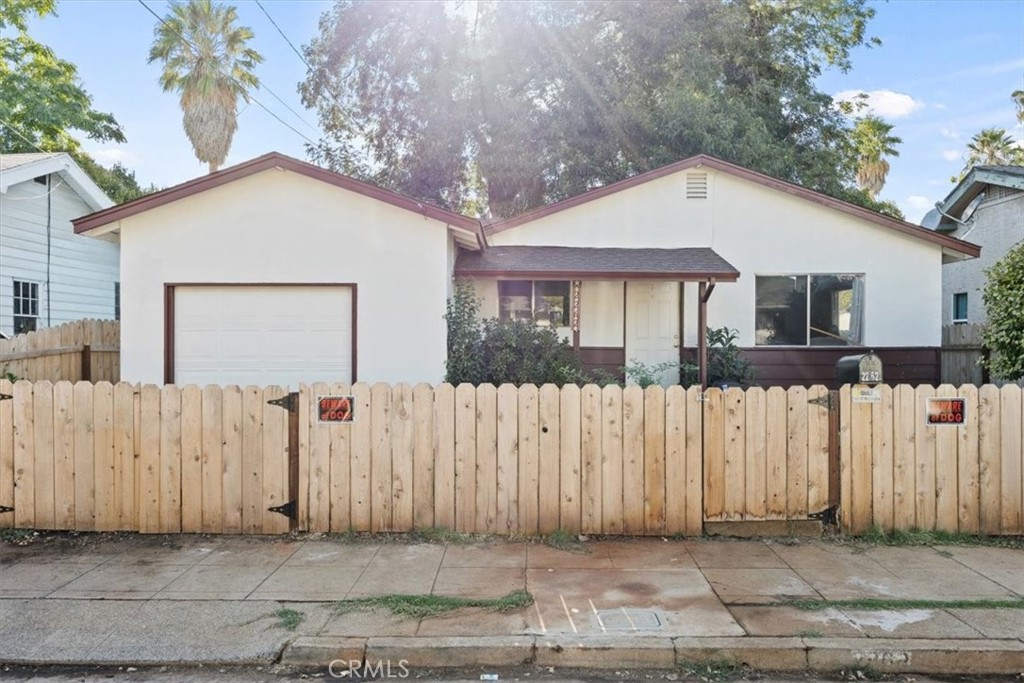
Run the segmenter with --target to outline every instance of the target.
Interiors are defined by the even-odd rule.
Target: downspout
[[[47,214],[46,237],[47,256],[46,259],[46,291],[47,313],[47,327],[52,326],[51,315],[51,275],[52,227],[52,174],[48,174],[46,187],[47,189]]]

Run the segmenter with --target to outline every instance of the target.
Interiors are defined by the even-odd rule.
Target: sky
[[[1011,92],[1024,88],[1024,0],[894,0],[869,3],[877,12],[867,31],[882,40],[881,47],[859,48],[852,54],[852,68],[846,73],[827,71],[819,80],[819,89],[839,98],[866,91],[873,111],[895,126],[893,134],[903,139],[880,198],[894,201],[910,221],[916,222],[954,187],[949,179],[963,169],[966,146],[974,134],[986,127],[1004,127],[1016,140],[1024,140],[1024,127],[1017,123]],[[53,49],[59,57],[74,63],[96,109],[112,113],[125,130],[126,144],[84,142],[85,149],[106,165],[119,161],[132,170],[142,185],[169,186],[206,174],[206,166],[196,160],[182,128],[177,95],[162,92],[158,84],[159,64],[146,64],[156,18],[137,0],[59,0],[57,14],[30,23],[30,35]],[[235,0],[240,21],[255,33],[252,45],[266,58],[256,71],[263,85],[249,105],[243,105],[226,167],[273,150],[305,160],[305,146],[321,137],[316,114],[303,108],[296,90],[307,69],[287,41],[300,49],[314,37],[320,15],[333,5],[327,0],[261,0],[266,13],[253,0]],[[158,14],[167,14],[167,4],[162,0],[142,0]]]

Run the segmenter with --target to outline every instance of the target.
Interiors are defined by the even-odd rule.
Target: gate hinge
[[[838,506],[831,506],[819,512],[808,514],[808,518],[812,520],[820,520],[825,526],[836,526],[838,523]]]
[[[269,507],[267,511],[279,513],[293,520],[297,520],[297,510],[296,501],[293,500],[278,506]]]
[[[267,401],[268,404],[278,406],[284,408],[290,412],[294,412],[297,407],[298,392],[293,392],[277,399],[272,399]]]
[[[13,395],[6,394],[0,393],[0,401],[13,399]]]
[[[833,394],[831,391],[826,394],[818,398],[808,400],[809,404],[817,405],[825,407],[830,410],[835,409]]]
[[[2,505],[0,505],[0,514],[1,514],[14,511],[14,507]]]

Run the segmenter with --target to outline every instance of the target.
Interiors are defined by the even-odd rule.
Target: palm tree
[[[1010,95],[1017,108],[1017,117],[1018,123],[1024,124],[1024,90],[1016,90]]]
[[[903,142],[899,137],[891,135],[893,125],[874,115],[867,115],[857,121],[852,134],[852,138],[857,161],[856,179],[859,187],[865,191],[873,200],[881,190],[891,167],[884,157],[900,155],[894,146]]]
[[[1003,165],[1012,163],[1016,150],[1014,138],[1009,135],[1005,129],[999,128],[989,128],[983,130],[975,135],[967,146],[968,154],[966,165],[967,170],[976,165]]]
[[[164,91],[179,91],[185,132],[191,143],[197,158],[208,165],[212,174],[226,159],[237,125],[237,104],[239,96],[248,103],[248,92],[260,85],[252,69],[264,58],[253,49],[245,46],[254,37],[251,28],[236,26],[237,14],[235,7],[213,3],[209,0],[176,0],[170,4],[170,14],[156,26],[148,62],[161,61],[164,67],[159,81]]]

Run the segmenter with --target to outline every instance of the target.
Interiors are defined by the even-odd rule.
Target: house
[[[872,348],[882,356],[889,381],[929,382],[937,379],[942,263],[978,256],[979,247],[703,155],[508,219],[488,224],[274,153],[74,221],[79,234],[119,237],[123,255],[122,378],[141,382],[290,384],[313,381],[440,382],[446,354],[445,303],[456,279],[471,280],[483,300],[483,315],[533,319],[566,335],[588,366],[615,369],[631,359],[649,363],[700,355],[705,326],[735,328],[763,386],[832,382],[835,362],[842,355]]]
[[[0,154],[0,333],[9,336],[84,318],[117,319],[119,302],[119,246],[115,238],[92,239],[74,233],[70,222],[74,219],[111,206],[111,201],[67,153]]]
[[[982,246],[981,258],[945,264],[943,268],[943,294],[942,325],[969,323],[984,324],[987,320],[982,294],[986,280],[985,271],[1005,256],[1009,249],[1024,240],[1024,166],[975,166],[937,206],[925,219],[923,224],[943,234],[971,241]]]

